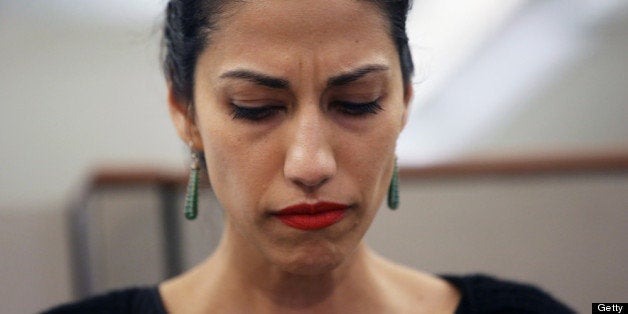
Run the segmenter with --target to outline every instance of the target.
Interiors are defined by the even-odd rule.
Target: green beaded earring
[[[393,173],[389,187],[388,193],[387,204],[390,209],[393,210],[397,209],[399,205],[399,201],[398,180],[398,174],[397,159],[395,158]]]
[[[199,160],[198,153],[193,151],[192,154],[192,161],[189,180],[186,194],[185,209],[185,217],[189,220],[193,220],[197,217],[198,209],[198,182],[199,178],[200,164]]]

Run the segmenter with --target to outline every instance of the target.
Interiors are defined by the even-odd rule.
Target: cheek
[[[363,155],[361,159],[374,159],[369,162],[384,161],[389,160],[391,156],[394,156],[395,152],[396,143],[403,126],[403,120],[404,108],[400,100],[388,105],[386,111],[382,112],[382,116],[373,123],[372,127],[368,129],[360,135],[363,138],[355,143],[359,143],[359,147]]]
[[[370,206],[378,207],[380,199],[387,190],[391,174],[392,167],[395,156],[395,150],[397,138],[401,128],[401,118],[397,119],[398,113],[386,115],[385,119],[378,120],[377,127],[372,129],[367,132],[345,137],[338,147],[345,147],[338,151],[337,157],[342,166],[350,177],[350,180],[356,184],[365,201],[371,202]]]
[[[215,120],[201,123],[201,131],[210,182],[220,203],[232,216],[240,216],[255,212],[258,200],[262,197],[275,176],[280,173],[281,159],[274,143],[267,141],[252,141],[239,131],[238,127],[229,121],[220,121]]]

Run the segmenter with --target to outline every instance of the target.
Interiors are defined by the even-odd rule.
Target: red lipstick
[[[312,230],[321,229],[330,226],[339,221],[344,217],[346,211],[349,207],[348,205],[328,202],[321,202],[313,204],[299,204],[287,207],[274,214],[281,222],[291,227],[303,230]]]

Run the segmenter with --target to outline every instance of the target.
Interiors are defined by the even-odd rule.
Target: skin
[[[387,31],[388,27],[378,8],[365,1],[299,1],[263,0],[231,5],[219,22],[219,30],[212,34],[210,46],[200,54],[196,69],[194,91],[195,115],[190,118],[186,105],[177,100],[170,90],[169,108],[180,137],[195,149],[204,151],[211,185],[225,210],[225,228],[219,247],[204,263],[184,274],[162,284],[159,288],[166,307],[171,313],[338,313],[453,312],[458,301],[458,293],[443,280],[396,265],[379,257],[367,248],[362,239],[386,193],[393,169],[396,141],[405,124],[412,90],[403,86],[397,52]],[[271,214],[291,205],[321,201],[341,203],[351,206],[342,220],[324,229],[303,231],[284,224]],[[234,105],[248,108],[273,107],[268,116],[258,121],[234,118]],[[377,101],[382,110],[357,116],[346,113],[341,101],[364,103]],[[274,86],[250,78],[273,77]]]

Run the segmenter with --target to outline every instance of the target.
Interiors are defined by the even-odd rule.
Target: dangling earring
[[[388,193],[387,204],[390,209],[393,210],[397,209],[399,205],[399,201],[398,180],[398,174],[397,159],[395,158],[393,173],[389,187]]]
[[[200,166],[199,158],[197,152],[192,151],[192,161],[189,180],[186,194],[185,209],[185,217],[189,220],[193,220],[197,217],[198,209],[198,185]]]

